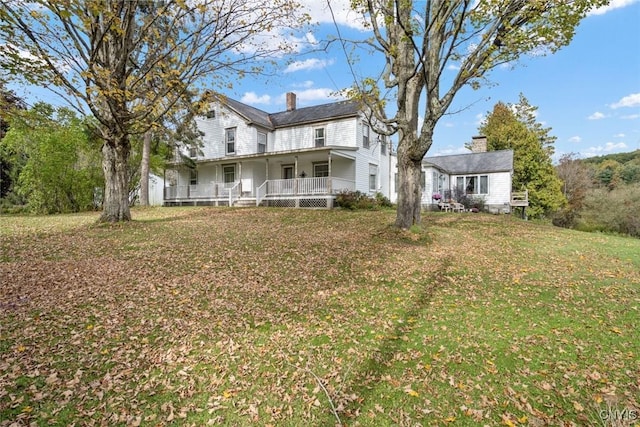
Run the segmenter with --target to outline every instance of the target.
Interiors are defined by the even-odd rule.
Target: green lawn
[[[511,217],[476,214],[425,214],[423,228],[400,233],[392,228],[394,211],[360,212],[280,209],[160,208],[133,211],[134,222],[115,226],[95,225],[98,214],[0,218],[0,425],[244,425],[271,426],[560,425],[640,426],[640,239],[577,232],[524,222]]]

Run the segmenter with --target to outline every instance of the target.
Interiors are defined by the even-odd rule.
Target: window
[[[235,154],[235,146],[236,132],[236,128],[229,128],[231,129],[226,129],[225,134],[225,139],[226,153],[227,155],[234,154]]]
[[[421,188],[423,191],[426,186],[426,173],[425,171],[421,171]]]
[[[210,110],[206,112],[205,117],[208,119],[215,118],[215,112],[214,110]]]
[[[381,153],[382,155],[386,155],[387,149],[387,144],[386,137],[383,135],[380,136],[381,148]]]
[[[480,189],[479,193],[482,194],[488,194],[488,176],[484,175],[485,176],[480,176]]]
[[[190,169],[190,173],[189,180],[190,185],[197,185],[198,181],[198,174],[196,169]]]
[[[267,137],[266,133],[260,132],[258,132],[257,136],[258,140],[257,151],[259,153],[265,153],[266,151],[267,141]]]
[[[196,158],[198,154],[198,147],[194,146],[190,146],[189,149],[189,157],[192,158]]]
[[[315,130],[314,128],[314,133],[315,147],[321,147],[325,146],[325,129],[323,128],[316,128]]]
[[[377,189],[377,179],[378,167],[375,165],[370,164],[369,167],[369,190],[372,191],[376,191]]]
[[[363,124],[363,148],[369,148],[370,146],[370,129],[368,125],[367,124]]]
[[[226,184],[225,187],[228,187],[232,185],[235,181],[235,166],[236,165],[233,164],[229,165],[223,165],[222,168],[223,178],[223,182]]]
[[[488,194],[488,175],[482,175],[480,176],[469,176],[461,177],[463,176],[456,177],[456,191],[466,194]]]
[[[329,175],[329,167],[328,163],[314,163],[313,166],[313,176],[316,177],[328,177]]]

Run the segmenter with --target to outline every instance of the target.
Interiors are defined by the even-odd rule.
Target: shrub
[[[391,207],[392,203],[385,196],[380,193],[376,193],[375,198],[359,191],[355,191],[343,190],[336,197],[336,206],[339,207],[351,210],[366,210],[375,209],[381,207]]]

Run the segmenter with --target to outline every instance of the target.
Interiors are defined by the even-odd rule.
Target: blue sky
[[[557,138],[555,159],[566,153],[577,153],[583,157],[640,149],[640,0],[612,0],[609,7],[592,14],[582,21],[571,44],[553,55],[525,58],[514,68],[497,68],[488,76],[494,85],[475,91],[466,87],[458,93],[450,111],[463,110],[458,113],[445,116],[438,125],[429,156],[465,152],[464,145],[477,131],[480,122],[497,102],[517,103],[521,92],[538,111],[537,120],[552,129],[551,134]],[[353,75],[347,64],[345,52],[335,43],[328,51],[304,56],[273,78],[247,79],[237,82],[229,95],[246,103],[270,112],[280,111],[285,108],[284,94],[290,91],[297,92],[299,107],[324,103],[331,100],[332,93],[352,85]],[[325,1],[307,0],[312,16],[320,25],[311,37],[319,40],[328,34],[336,36],[337,30]],[[362,38],[367,34],[359,30],[354,13],[345,12],[348,1],[331,0],[335,18],[340,25],[340,33],[346,38]],[[381,58],[365,55],[353,66],[356,76],[374,75],[384,63]]]
[[[591,14],[582,21],[571,44],[553,55],[523,58],[515,68],[497,68],[488,76],[493,84],[476,91],[464,87],[457,95],[449,112],[458,112],[444,116],[438,124],[429,156],[466,152],[463,145],[477,134],[479,124],[497,102],[517,103],[521,92],[538,111],[538,121],[551,128],[551,134],[556,137],[554,160],[567,153],[577,153],[582,157],[640,150],[640,0],[611,0],[608,7]],[[379,75],[385,60],[381,56],[359,55],[356,63],[349,67],[344,50],[335,42],[325,51],[307,53],[280,67],[274,76],[249,77],[235,81],[226,95],[269,112],[282,111],[285,107],[285,93],[296,92],[299,107],[321,104],[337,100],[336,92],[352,86],[355,78]],[[340,33],[344,38],[361,40],[368,35],[359,24],[357,15],[348,9],[349,0],[331,0],[333,15],[327,6],[327,0],[298,0],[305,5],[317,26],[304,37],[297,39],[301,47]],[[32,104],[38,99],[58,105],[61,101],[44,90],[12,86],[13,90]]]

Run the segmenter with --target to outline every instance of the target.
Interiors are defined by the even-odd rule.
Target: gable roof
[[[271,129],[273,128],[270,118],[268,113],[256,108],[227,97],[220,100],[221,103],[225,104],[237,113],[244,117],[249,122]]]
[[[333,103],[295,109],[290,111],[285,111],[269,115],[275,127],[283,127],[315,122],[330,119],[335,119],[345,117],[352,117],[358,115],[359,110],[359,104],[355,101],[347,100],[349,101],[341,101]]]
[[[249,122],[266,128],[272,130],[276,128],[288,127],[332,119],[357,116],[360,110],[358,102],[349,100],[314,106],[295,109],[290,111],[276,112],[271,114],[227,97],[220,99],[220,102],[226,105]]]
[[[427,157],[423,160],[423,164],[434,166],[450,174],[457,175],[475,173],[506,172],[513,170],[513,150],[499,150],[501,151],[478,152],[444,156]]]

